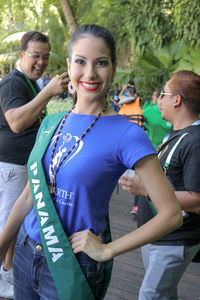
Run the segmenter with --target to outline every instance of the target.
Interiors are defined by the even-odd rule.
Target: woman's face
[[[77,93],[78,100],[90,101],[94,101],[98,100],[104,102],[106,94],[113,78],[114,78],[116,66],[113,67],[110,54],[110,50],[106,44],[103,39],[89,35],[85,35],[75,42],[72,47],[71,61],[68,60],[68,70],[70,78],[72,81],[73,86]]]

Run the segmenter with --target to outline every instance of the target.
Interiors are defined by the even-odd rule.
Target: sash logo
[[[35,210],[36,208],[39,219],[39,225],[42,230],[43,234],[43,237],[45,241],[46,247],[48,251],[51,256],[52,262],[55,263],[63,254],[63,249],[58,247],[54,247],[54,245],[58,244],[59,240],[56,234],[55,235],[55,230],[54,225],[50,225],[50,226],[46,224],[50,217],[46,207],[45,200],[44,200],[42,191],[40,189],[40,181],[37,177],[38,172],[37,167],[37,162],[36,162],[30,166],[30,169],[34,178],[31,178],[31,181],[33,189],[34,198],[36,205]]]

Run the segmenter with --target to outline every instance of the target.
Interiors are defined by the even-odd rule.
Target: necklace
[[[67,117],[71,112],[74,108],[75,106],[65,115],[62,121],[56,137],[56,139],[52,151],[50,159],[50,173],[51,171],[50,178],[50,185],[49,190],[51,194],[55,193],[56,189],[56,174],[58,173],[59,169],[63,162],[66,158],[74,149],[79,143],[90,129],[94,124],[102,115],[106,110],[107,108],[107,103],[106,103],[104,108],[95,118],[89,126],[67,153],[62,159],[56,168],[54,173],[53,166],[53,157],[57,143],[58,143],[59,136],[64,124]]]

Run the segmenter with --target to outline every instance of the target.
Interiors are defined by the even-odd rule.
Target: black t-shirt
[[[20,165],[26,164],[30,153],[34,144],[36,135],[40,124],[39,119],[31,126],[22,132],[18,134],[12,132],[6,120],[4,115],[6,111],[10,109],[19,107],[27,103],[32,100],[35,96],[33,92],[27,82],[23,74],[19,71],[15,69],[4,77],[0,84],[0,161],[3,162],[12,163]],[[37,86],[32,80],[32,82],[37,92]]]
[[[160,160],[162,168],[170,151],[182,134],[187,133],[176,148],[172,156],[167,173],[175,191],[187,191],[200,192],[200,125],[193,125],[195,126],[190,126],[182,130],[172,132],[167,142],[161,146],[161,151]],[[167,235],[154,243],[156,244],[173,245],[192,245],[200,243],[200,215],[192,213],[187,213],[183,220],[183,225],[177,230]],[[151,201],[146,198],[148,197],[140,197],[138,215],[138,226],[140,226],[152,218],[155,214]]]

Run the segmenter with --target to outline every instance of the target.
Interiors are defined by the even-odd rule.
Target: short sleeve
[[[23,79],[18,76],[14,76],[16,77],[6,81],[1,87],[0,96],[1,108],[3,112],[4,113],[10,109],[14,108],[19,107],[27,103],[29,98],[30,98],[29,91],[27,90],[27,86],[24,81]]]
[[[144,130],[137,125],[138,124],[133,124],[126,132],[120,142],[119,148],[118,151],[118,157],[122,164],[126,166],[128,168],[132,168],[136,162],[144,157],[152,154],[157,155],[157,153]]]

